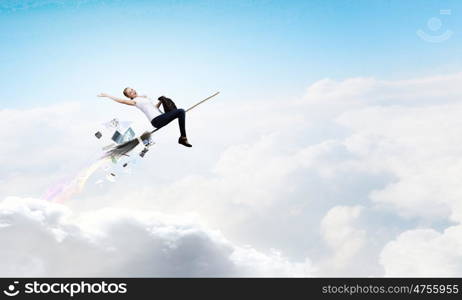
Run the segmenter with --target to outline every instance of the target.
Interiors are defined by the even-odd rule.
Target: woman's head
[[[123,94],[127,97],[131,99],[133,99],[137,97],[137,93],[136,90],[133,89],[129,87],[128,87],[123,90]]]

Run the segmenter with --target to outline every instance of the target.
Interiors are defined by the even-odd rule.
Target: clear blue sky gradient
[[[1,108],[32,107],[65,101],[95,101],[95,95],[100,92],[119,93],[126,86],[132,86],[154,96],[165,94],[172,97],[198,99],[217,90],[223,91],[223,98],[234,101],[287,99],[300,96],[309,84],[323,78],[341,79],[359,76],[398,79],[458,72],[462,65],[461,55],[462,1],[359,1],[179,1],[143,1],[139,0],[101,1],[2,1],[0,5],[0,37],[2,42],[0,54]],[[450,39],[441,43],[427,43],[416,35],[418,28],[435,35],[449,29],[455,33]],[[432,32],[426,27],[430,17],[438,17],[443,23],[439,30]],[[440,9],[451,9],[451,15],[440,15]]]

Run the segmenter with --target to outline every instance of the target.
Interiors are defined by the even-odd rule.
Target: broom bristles
[[[113,157],[117,158],[124,155],[129,152],[135,148],[136,148],[139,143],[139,141],[138,139],[134,139],[132,140],[119,145],[112,149],[106,152],[106,157]]]
[[[136,148],[140,142],[139,139],[136,138],[134,139],[121,144],[106,152],[106,157],[113,157],[118,158],[121,156],[125,155],[129,152]],[[150,132],[145,132],[139,137],[142,141],[146,140],[150,138],[151,134]]]

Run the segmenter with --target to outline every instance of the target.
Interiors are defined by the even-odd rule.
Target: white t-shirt
[[[138,97],[134,99],[135,103],[135,106],[139,109],[145,114],[149,121],[150,122],[157,116],[160,114],[157,109],[156,110],[154,103],[148,98]]]

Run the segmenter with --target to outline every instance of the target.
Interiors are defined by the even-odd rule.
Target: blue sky
[[[462,5],[457,1],[204,1],[10,1],[6,0],[0,5],[1,68],[0,79],[4,88],[0,91],[3,107],[26,107],[66,101],[94,101],[94,95],[101,91],[117,94],[127,84],[152,95],[166,94],[177,99],[198,99],[216,90],[222,91],[224,99],[236,101],[295,98],[303,94],[308,85],[322,78],[341,79],[360,76],[388,79],[398,79],[455,72],[461,68],[461,42],[458,30],[462,22],[458,15]],[[426,43],[415,34],[418,28],[436,35],[449,29],[455,34],[447,41],[440,43]],[[433,33],[426,28],[430,17],[438,17],[442,22],[442,28]],[[451,9],[451,15],[440,15],[440,9]]]

